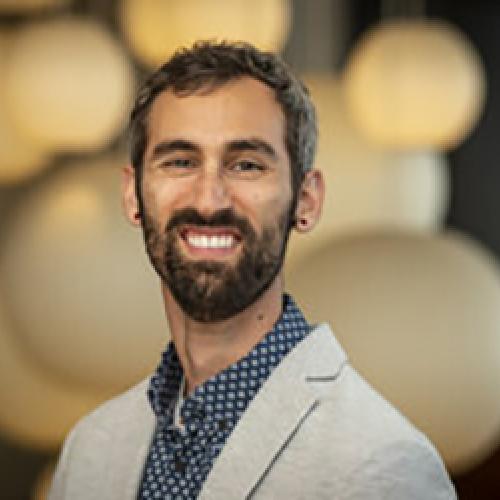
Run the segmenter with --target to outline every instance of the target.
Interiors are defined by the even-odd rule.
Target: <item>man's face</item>
[[[290,166],[285,145],[285,119],[271,89],[254,79],[241,78],[209,91],[205,89],[187,96],[177,96],[171,91],[164,91],[153,103],[148,124],[148,144],[144,157],[142,187],[144,211],[142,220],[147,251],[154,267],[184,312],[195,320],[209,322],[227,319],[249,306],[270,284],[280,271],[289,228],[292,195]]]

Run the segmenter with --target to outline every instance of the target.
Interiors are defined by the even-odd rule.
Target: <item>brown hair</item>
[[[291,166],[293,199],[294,206],[305,173],[312,168],[316,147],[317,131],[315,110],[307,89],[291,72],[287,65],[275,54],[261,51],[249,44],[241,42],[236,43],[201,41],[188,48],[180,49],[163,65],[149,77],[139,92],[131,116],[130,124],[131,138],[131,161],[136,173],[136,192],[141,212],[143,208],[141,192],[142,164],[148,138],[147,125],[149,111],[156,97],[163,91],[171,88],[175,92],[181,94],[190,94],[204,87],[215,88],[234,78],[249,76],[262,82],[274,90],[276,98],[283,110],[286,122],[285,142]]]

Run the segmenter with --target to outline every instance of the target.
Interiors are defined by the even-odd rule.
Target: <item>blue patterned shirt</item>
[[[183,401],[180,394],[183,378],[183,372],[174,345],[170,343],[155,374],[151,379],[148,396],[157,420],[157,424],[151,444],[138,494],[138,499],[192,499],[197,497],[213,464],[235,426],[255,395],[277,365],[310,331],[310,327],[290,296],[284,294],[283,299],[283,312],[271,331],[244,357],[206,381]],[[181,426],[176,421],[175,414],[176,410],[180,413]]]

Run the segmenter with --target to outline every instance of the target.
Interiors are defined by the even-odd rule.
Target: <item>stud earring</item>
[[[308,223],[308,220],[305,218],[300,218],[298,221],[298,225],[303,228],[307,227]]]

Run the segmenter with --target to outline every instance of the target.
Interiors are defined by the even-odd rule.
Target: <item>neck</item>
[[[186,394],[190,393],[199,385],[246,355],[265,335],[274,326],[282,311],[283,280],[280,273],[262,296],[244,310],[229,319],[213,323],[201,323],[193,320],[184,313],[175,300],[166,286],[162,284],[162,290],[167,318],[169,323],[171,335],[183,369],[186,383]]]

